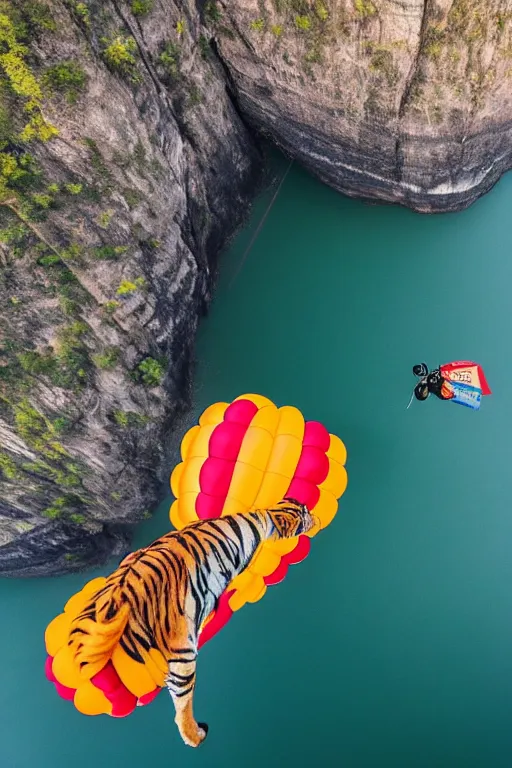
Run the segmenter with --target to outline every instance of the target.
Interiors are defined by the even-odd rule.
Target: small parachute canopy
[[[458,361],[445,364],[436,369],[430,371],[425,363],[418,364],[413,367],[413,374],[420,379],[414,390],[414,396],[421,401],[426,400],[430,394],[435,394],[440,400],[449,400],[456,404],[460,404],[475,410],[479,410],[482,396],[490,395],[491,391],[482,368],[479,364],[469,361]]]

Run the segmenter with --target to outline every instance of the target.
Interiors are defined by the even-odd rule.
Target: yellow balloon
[[[320,490],[324,489],[330,491],[337,499],[341,497],[345,490],[347,485],[347,473],[344,467],[330,459],[329,460],[329,473],[325,481],[319,485]]]
[[[151,648],[145,655],[144,659],[147,669],[155,684],[155,686],[162,687],[165,685],[165,679],[168,673],[168,666],[162,654],[158,650]]]
[[[198,520],[195,505],[197,494],[193,492],[191,493],[185,493],[181,494],[178,500],[178,516],[182,523],[180,528]]]
[[[78,711],[85,715],[94,716],[102,714],[111,714],[112,706],[101,690],[97,688],[89,681],[80,684],[75,693],[74,698],[74,704]]]
[[[262,472],[266,470],[273,447],[273,438],[270,432],[265,429],[258,427],[250,426],[242,442],[236,463],[246,464],[259,470]]]
[[[198,431],[196,431],[194,437],[189,446],[186,458],[188,459],[195,458],[199,458],[203,459],[209,456],[209,444],[211,436],[217,425],[206,425],[198,427]]]
[[[324,528],[331,523],[338,509],[338,501],[329,490],[320,489],[320,495],[319,500],[315,506],[312,515],[319,521],[319,528],[318,525],[306,534],[310,537],[314,536],[319,530]]]
[[[229,598],[229,606],[234,613],[245,605],[247,601],[244,597],[244,591],[238,590]]]
[[[61,613],[50,622],[45,631],[45,644],[48,655],[54,657],[57,653],[67,642],[72,621],[72,617],[65,613]]]
[[[334,461],[342,465],[345,465],[347,457],[347,452],[346,448],[344,444],[338,436],[330,434],[330,444],[329,448],[327,452],[327,456]]]
[[[93,594],[101,589],[105,584],[107,580],[106,577],[98,577],[93,579],[86,583],[82,589],[82,593],[88,596]]]
[[[265,429],[274,437],[277,432],[280,418],[279,411],[275,405],[271,404],[261,408],[254,417],[251,422],[251,427],[259,427]]]
[[[253,577],[252,576],[248,569],[246,569],[232,580],[227,589],[228,592],[234,589],[239,591],[243,591],[251,582]]]
[[[285,495],[290,483],[291,476],[269,472],[268,469],[265,473],[259,491],[253,504],[256,509],[263,509],[275,506]]]
[[[270,458],[266,470],[269,473],[273,473],[282,475],[291,480],[297,467],[298,462],[302,451],[302,440],[297,436],[286,434],[278,434],[274,441]]]
[[[222,421],[229,404],[227,403],[219,402],[208,407],[199,418],[199,425],[216,425]]]
[[[182,461],[185,461],[189,454],[190,449],[196,437],[202,428],[198,425],[196,425],[188,430],[183,438],[181,443],[180,450]]]
[[[265,594],[267,590],[267,585],[263,582],[262,584],[259,584],[259,590],[253,589],[251,593],[247,598],[247,602],[251,603],[255,603],[261,599]]]
[[[282,557],[268,546],[262,546],[252,559],[250,566],[251,572],[256,573],[263,577],[268,576],[275,571],[279,565]]]
[[[263,478],[263,471],[247,464],[236,462],[229,489],[229,496],[235,499],[248,509],[253,506]]]
[[[175,500],[171,506],[169,515],[172,525],[179,531],[184,525],[182,520],[180,516],[179,507],[179,501]]]
[[[229,515],[246,512],[250,509],[251,505],[250,503],[245,503],[234,498],[230,495],[231,491],[230,491],[224,503],[222,511],[222,517]]]
[[[265,546],[271,551],[277,553],[281,557],[293,551],[297,545],[298,541],[298,537],[294,537],[289,539],[280,539],[273,541],[265,542]]]
[[[178,498],[180,495],[180,487],[181,479],[185,465],[185,463],[179,463],[174,469],[171,474],[170,481],[170,485],[171,491],[175,498]]]
[[[201,489],[200,486],[200,471],[204,463],[204,459],[201,457],[193,457],[181,465],[183,468],[178,477],[178,486],[175,492],[173,487],[173,492],[176,497],[184,493],[199,493]]]
[[[83,590],[73,595],[73,596],[69,599],[64,607],[64,612],[69,614],[71,618],[75,618],[79,614],[86,604],[90,599],[92,595],[86,593],[85,594]]]
[[[112,655],[112,662],[122,682],[129,691],[139,698],[155,689],[155,683],[145,664],[142,664],[134,660],[124,651],[120,645],[116,645]]]
[[[229,598],[229,605],[232,610],[235,611],[239,610],[247,602],[253,603],[262,598],[266,591],[266,586],[262,577],[257,574],[253,574],[253,577],[246,588],[242,590],[238,590]]]
[[[53,673],[59,682],[63,685],[70,688],[77,688],[85,681],[80,673],[79,665],[76,663],[73,652],[69,646],[65,643],[58,651],[53,659],[52,668]]]
[[[300,411],[296,408],[292,406],[284,406],[279,409],[280,418],[278,430],[279,434],[287,434],[295,437],[302,441],[304,436],[305,426],[305,421]]]

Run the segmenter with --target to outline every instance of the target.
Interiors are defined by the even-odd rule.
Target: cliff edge
[[[512,2],[505,0],[244,0],[243,4],[224,1],[216,3],[215,26],[219,52],[229,73],[240,108],[252,124],[329,185],[348,195],[402,204],[422,212],[445,212],[465,208],[486,192],[512,164]]]
[[[227,93],[224,73],[204,36],[195,3],[135,1],[130,3],[21,0],[0,4],[0,63],[3,69],[0,130],[0,576],[32,576],[61,573],[101,562],[110,554],[126,548],[130,529],[158,500],[170,427],[187,407],[197,321],[209,303],[218,252],[248,208],[262,167],[260,154]]]

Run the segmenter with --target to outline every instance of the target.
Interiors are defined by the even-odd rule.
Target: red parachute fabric
[[[470,361],[456,361],[440,366],[441,375],[449,380],[452,379],[451,373],[461,372],[470,369],[475,369],[479,382],[481,391],[484,396],[493,394],[488,384],[482,367],[477,363]]]

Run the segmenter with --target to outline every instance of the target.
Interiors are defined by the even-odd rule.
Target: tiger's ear
[[[134,560],[138,555],[145,551],[146,551],[147,548],[142,548],[140,549],[130,553],[125,554],[123,558],[119,563],[119,567],[121,567],[128,564]]]
[[[268,510],[268,514],[273,524],[276,535],[280,538],[286,538],[292,536],[294,531],[297,527],[297,521],[291,510],[289,511],[273,509]]]
[[[291,515],[295,515],[303,513],[306,507],[297,500],[291,497],[284,497],[278,504],[279,509],[274,511],[281,511],[284,513],[290,513]]]

